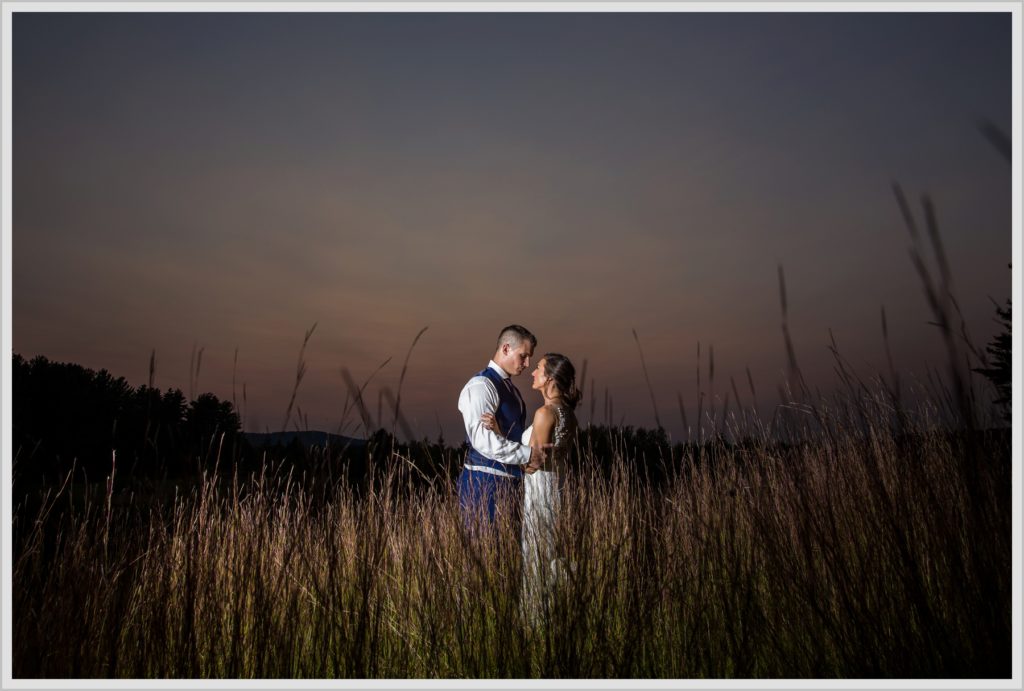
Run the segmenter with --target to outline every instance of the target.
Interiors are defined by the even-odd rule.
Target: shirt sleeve
[[[467,383],[460,394],[458,407],[463,416],[464,426],[472,446],[485,457],[503,463],[513,465],[524,465],[529,462],[531,451],[530,447],[496,434],[484,426],[480,418],[486,412],[495,413],[499,404],[499,396],[493,384],[484,376],[475,376]]]

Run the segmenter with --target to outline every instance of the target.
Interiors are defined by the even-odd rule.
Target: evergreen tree
[[[1012,395],[1012,334],[1011,303],[1008,299],[1004,309],[996,305],[997,321],[1002,323],[1003,331],[995,336],[985,349],[991,357],[991,361],[987,367],[975,368],[974,371],[979,373],[986,377],[995,387],[998,395],[995,403],[1003,409],[1004,420],[1009,423],[1011,419]]]

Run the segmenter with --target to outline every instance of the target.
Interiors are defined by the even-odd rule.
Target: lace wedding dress
[[[565,406],[555,404],[556,418],[552,448],[544,469],[524,476],[524,495],[522,535],[524,594],[527,601],[537,601],[554,582],[563,567],[557,546],[556,522],[561,502],[560,476],[566,469],[570,447],[575,434],[575,418]],[[532,425],[523,432],[522,443],[529,444],[532,437]]]

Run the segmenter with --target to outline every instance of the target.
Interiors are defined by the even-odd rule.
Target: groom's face
[[[508,344],[503,344],[502,349],[503,353],[506,357],[505,363],[499,363],[510,375],[515,376],[520,374],[529,367],[531,358],[533,354],[533,346],[529,341],[525,341],[515,348]]]

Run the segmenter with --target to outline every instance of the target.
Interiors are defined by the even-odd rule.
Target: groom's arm
[[[485,427],[481,419],[484,413],[495,413],[499,404],[498,394],[492,383],[485,377],[479,376],[471,379],[461,392],[458,407],[462,414],[467,435],[473,448],[487,458],[511,465],[525,465],[530,461],[531,448],[516,441],[504,438]]]

